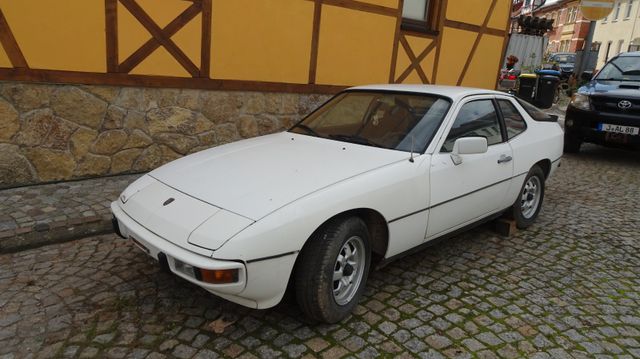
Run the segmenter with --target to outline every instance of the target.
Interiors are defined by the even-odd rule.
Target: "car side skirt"
[[[497,212],[472,223],[438,237],[425,242],[417,246],[405,251],[384,259],[378,263],[376,269],[382,268],[390,263],[402,258],[421,251],[425,249],[438,244],[447,239],[454,237],[471,229],[491,221],[500,217],[508,208]]]

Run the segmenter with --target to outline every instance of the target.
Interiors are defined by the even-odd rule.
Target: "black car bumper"
[[[565,120],[565,131],[566,135],[583,142],[587,142],[605,145],[620,145],[640,148],[640,135],[635,135],[607,132],[601,131],[599,128],[600,124],[608,124],[633,127],[640,128],[640,118],[636,115],[629,115],[621,113],[611,113],[595,111],[587,111],[576,109],[570,105],[567,109]]]

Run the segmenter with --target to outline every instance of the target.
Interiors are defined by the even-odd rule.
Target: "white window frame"
[[[626,11],[624,19],[629,19],[631,16],[633,6],[634,2],[633,0],[628,0],[627,4]]]

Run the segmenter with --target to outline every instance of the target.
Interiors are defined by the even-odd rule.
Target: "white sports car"
[[[508,213],[522,229],[532,224],[542,207],[545,181],[559,165],[563,147],[563,132],[556,119],[507,94],[487,90],[438,86],[381,85],[351,88],[340,93],[288,131],[232,143],[193,154],[160,167],[132,183],[111,206],[116,232],[134,243],[166,269],[222,298],[253,308],[269,308],[280,302],[290,282],[302,310],[311,319],[335,323],[348,315],[362,295],[370,268],[424,247],[435,240]]]

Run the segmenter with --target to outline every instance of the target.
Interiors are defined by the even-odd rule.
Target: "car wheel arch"
[[[551,160],[547,159],[544,159],[539,161],[532,166],[532,168],[536,166],[540,167],[542,170],[544,174],[545,178],[545,180],[548,178],[551,170]]]
[[[327,219],[319,226],[314,231],[305,241],[301,249],[301,252],[305,250],[306,245],[316,232],[320,231],[329,223],[336,220],[353,216],[358,217],[364,221],[368,229],[371,241],[372,264],[371,268],[375,268],[375,265],[382,261],[385,257],[388,246],[389,234],[388,224],[384,216],[379,212],[370,208],[358,208],[356,209],[346,210]],[[298,256],[292,272],[293,274],[299,264],[300,256]]]

